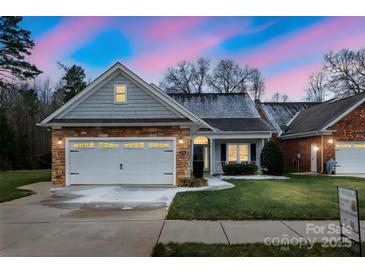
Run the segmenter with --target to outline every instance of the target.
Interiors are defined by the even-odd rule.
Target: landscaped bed
[[[17,189],[19,187],[25,185],[43,181],[50,181],[51,177],[51,172],[48,168],[43,170],[32,170],[10,171],[0,172],[0,203],[3,202],[19,198],[30,195],[34,192],[29,190],[25,190]]]
[[[289,175],[290,179],[282,180],[227,180],[234,184],[234,188],[225,190],[178,193],[175,198],[169,210],[167,219],[204,220],[253,220],[257,219],[266,220],[333,220],[338,219],[338,212],[337,191],[336,186],[342,186],[359,190],[359,195],[360,211],[362,219],[365,219],[365,179],[348,177],[309,176]]]
[[[258,256],[266,257],[273,256],[277,257],[281,256],[288,257],[290,256],[295,257],[301,257],[310,256],[314,257],[327,256],[358,256],[358,249],[354,245],[351,249],[344,247],[322,247],[321,243],[314,244],[312,248],[296,246],[268,246],[262,243],[252,244],[237,244],[233,245],[217,244],[185,243],[181,244],[173,243],[166,244],[159,243],[155,247],[151,256],[156,256],[165,257],[169,256],[174,257],[236,257],[241,256],[260,257]]]

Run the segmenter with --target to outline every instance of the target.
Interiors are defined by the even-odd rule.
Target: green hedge
[[[254,164],[235,163],[230,163],[232,164],[227,164],[223,166],[223,169],[224,175],[252,175],[256,173],[258,169],[258,167]]]

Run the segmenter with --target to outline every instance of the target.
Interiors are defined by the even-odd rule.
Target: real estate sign
[[[338,193],[338,200],[339,204],[340,216],[341,236],[344,236],[354,241],[359,243],[361,242],[360,227],[360,220],[358,202],[358,195],[357,190],[347,189],[348,188],[337,187]]]

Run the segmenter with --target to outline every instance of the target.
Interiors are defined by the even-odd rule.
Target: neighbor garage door
[[[365,173],[365,142],[336,142],[336,161],[338,162],[338,166],[335,171],[340,174],[341,173]]]
[[[107,139],[84,139],[70,140],[68,143],[68,156],[66,161],[68,161],[68,180],[67,184],[174,184],[174,160],[175,154],[173,141],[164,139],[137,139],[129,140]]]

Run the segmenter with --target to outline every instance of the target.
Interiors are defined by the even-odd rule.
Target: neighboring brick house
[[[193,156],[203,161],[205,172],[212,174],[222,172],[222,166],[227,162],[256,162],[259,166],[259,156],[264,142],[270,138],[275,129],[260,116],[247,93],[233,94],[210,94],[183,96],[177,94],[169,96],[153,84],[149,84],[120,63],[116,63],[72,99],[41,122],[41,126],[50,127],[52,131],[52,183],[59,185],[88,184],[117,184],[176,185],[181,178],[190,177]]]
[[[258,108],[263,117],[268,121],[276,128],[278,133],[274,138],[280,146],[284,155],[285,167],[288,169],[309,172],[326,172],[326,163],[331,157],[335,157],[338,164],[336,172],[341,174],[352,173],[365,173],[365,93],[363,93],[338,100],[334,99],[321,103],[309,104],[305,102],[293,103],[259,103]]]

